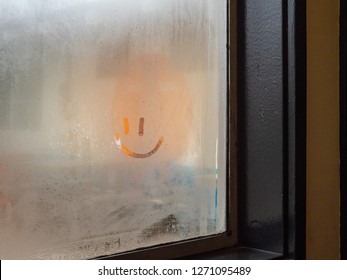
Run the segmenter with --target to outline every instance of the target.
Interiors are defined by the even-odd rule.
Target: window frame
[[[341,259],[346,260],[347,258],[347,220],[347,174],[346,170],[347,166],[347,146],[346,148],[347,140],[347,81],[346,77],[347,73],[347,38],[346,40],[347,32],[347,5],[346,1],[340,0],[340,202],[341,206],[340,221],[340,248],[341,252],[340,253]]]

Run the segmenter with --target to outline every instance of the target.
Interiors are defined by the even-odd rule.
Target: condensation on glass
[[[184,240],[224,232],[226,227],[226,0],[150,0],[114,1],[78,0],[74,1],[8,0],[0,3],[0,258],[63,259],[91,258],[170,242]]]

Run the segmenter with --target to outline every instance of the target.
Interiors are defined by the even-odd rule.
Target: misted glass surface
[[[226,225],[226,0],[103,0],[54,1],[50,0],[7,0],[0,3],[0,258],[82,259],[105,255],[223,232]]]

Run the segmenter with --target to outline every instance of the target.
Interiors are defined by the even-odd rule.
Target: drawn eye
[[[125,135],[129,134],[129,123],[128,118],[124,118],[123,122],[124,126],[124,133]]]
[[[140,118],[139,127],[139,135],[142,136],[143,136],[144,132],[144,118],[142,117]]]

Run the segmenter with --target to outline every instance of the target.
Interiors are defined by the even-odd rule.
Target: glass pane
[[[149,246],[224,232],[226,225],[226,0],[134,0],[130,1],[90,0],[63,1],[49,0],[8,0],[0,3],[0,258],[90,258]]]

